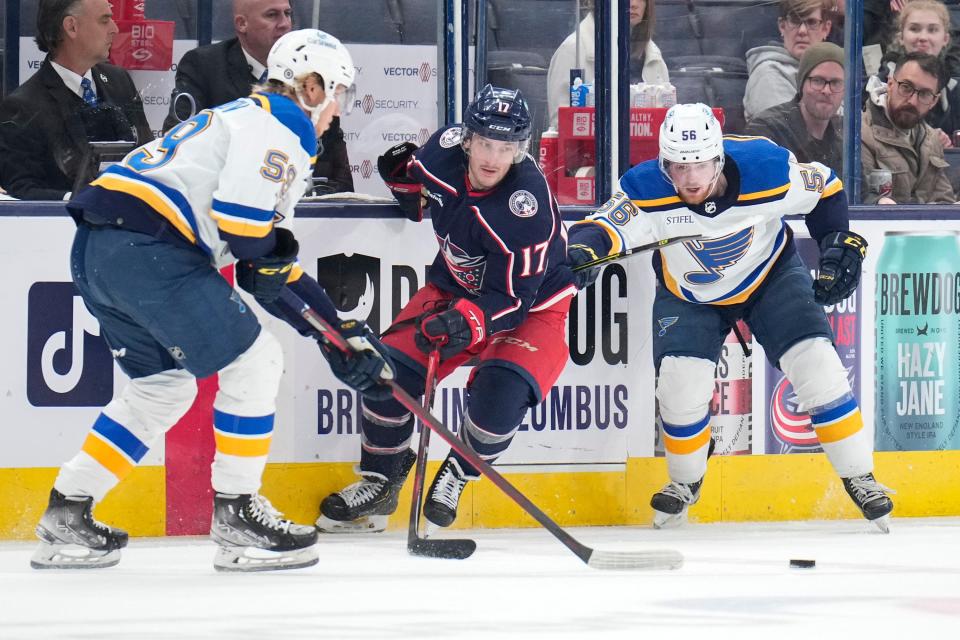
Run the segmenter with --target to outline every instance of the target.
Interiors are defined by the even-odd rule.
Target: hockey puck
[[[804,559],[790,559],[789,564],[789,568],[802,568],[804,569],[815,568],[816,564],[816,560]]]

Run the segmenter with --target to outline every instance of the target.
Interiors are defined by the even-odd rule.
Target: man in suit
[[[265,78],[267,56],[275,41],[292,29],[290,0],[233,0],[234,23],[236,36],[218,43],[199,47],[185,53],[178,64],[170,111],[162,126],[165,132],[202,110],[232,101],[250,94],[252,85]],[[323,192],[353,191],[353,182],[343,133],[339,117],[335,117],[331,125],[318,141],[318,156],[313,177],[326,179]]]
[[[88,142],[96,140],[128,140],[134,146],[150,141],[153,137],[145,116],[141,99],[131,78],[124,69],[106,63],[117,28],[108,0],[41,0],[38,7],[36,40],[40,50],[47,54],[39,70],[0,104],[0,173],[3,177],[3,185],[11,195],[24,200],[48,200],[67,199],[76,184],[81,184],[98,173],[97,159]]]

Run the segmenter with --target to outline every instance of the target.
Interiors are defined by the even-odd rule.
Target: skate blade
[[[65,545],[42,543],[31,558],[30,564],[33,569],[92,569],[112,567],[119,563],[120,557],[120,550],[100,551],[77,545]]]
[[[307,548],[280,552],[267,550],[254,547],[218,547],[214,560],[214,569],[221,572],[250,572],[283,570],[304,568],[316,565],[319,560],[315,544]]]
[[[317,519],[315,525],[318,531],[322,533],[378,533],[385,530],[389,516],[385,515],[373,515],[364,517],[349,521],[341,521],[333,520],[323,515]]]
[[[678,514],[670,514],[654,510],[653,528],[657,529],[670,529],[679,527],[687,522],[687,510],[686,508]]]
[[[885,515],[870,521],[877,526],[880,531],[885,534],[890,534],[890,515]]]

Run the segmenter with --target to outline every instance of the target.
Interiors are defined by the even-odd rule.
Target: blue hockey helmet
[[[487,84],[480,90],[475,98],[467,107],[464,118],[464,142],[474,134],[490,139],[511,142],[518,142],[518,151],[514,162],[520,162],[527,153],[531,132],[531,119],[528,107],[519,90],[500,88]]]

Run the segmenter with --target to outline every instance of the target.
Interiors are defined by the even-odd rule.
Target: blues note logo
[[[86,308],[71,282],[37,282],[30,288],[28,296],[27,375],[27,399],[33,406],[103,406],[113,398],[113,361],[109,347],[101,336],[98,322]]]

